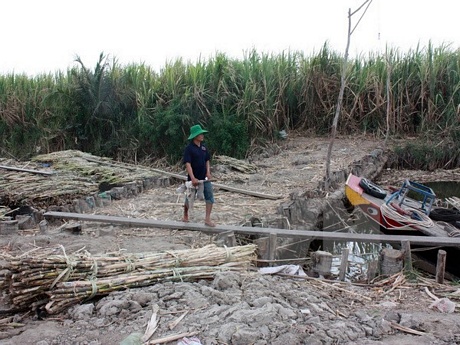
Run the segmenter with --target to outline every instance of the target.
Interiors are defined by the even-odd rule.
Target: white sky
[[[243,58],[244,53],[253,48],[260,53],[279,53],[283,51],[303,51],[307,57],[320,50],[327,40],[331,48],[343,55],[346,44],[348,19],[348,9],[356,10],[365,0],[131,0],[1,0],[0,5],[0,29],[2,33],[0,53],[0,73],[26,73],[30,75],[66,70],[75,64],[74,59],[79,54],[86,66],[93,69],[101,51],[110,57],[116,57],[121,65],[144,62],[158,71],[166,62],[181,58],[185,61],[195,62],[200,58],[205,59],[221,51],[230,57]],[[418,43],[425,47],[430,39],[436,47],[443,43],[450,44],[452,49],[460,48],[460,31],[458,27],[460,3],[456,0],[374,0],[352,37],[350,51],[351,55],[384,49],[386,44],[405,52],[416,47]],[[359,18],[359,14],[352,17],[354,25]]]

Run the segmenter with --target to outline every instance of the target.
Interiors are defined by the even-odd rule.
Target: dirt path
[[[151,339],[186,332],[198,332],[196,336],[202,344],[452,344],[460,342],[460,320],[458,313],[443,314],[435,308],[429,308],[433,301],[420,286],[410,286],[409,282],[391,280],[379,287],[369,288],[339,283],[281,277],[250,272],[243,274],[218,274],[214,279],[176,283],[166,282],[147,287],[112,293],[106,297],[78,305],[59,315],[16,314],[5,327],[0,323],[0,344],[61,344],[112,345],[125,340],[125,344],[142,344],[134,339],[143,333],[152,314],[152,307],[159,306],[160,326]],[[270,194],[282,194],[284,199],[268,200],[216,189],[213,217],[218,224],[243,225],[255,216],[267,224],[281,217],[276,211],[281,202],[289,200],[291,193],[300,193],[314,189],[321,180],[325,170],[325,159],[329,141],[323,138],[291,137],[280,145],[251,158],[251,162],[259,167],[256,174],[244,174],[219,165],[212,168],[215,182]],[[7,253],[24,252],[33,248],[63,245],[69,253],[83,248],[92,254],[112,252],[139,253],[198,248],[213,241],[209,236],[195,232],[123,227],[97,223],[84,223],[81,236],[58,230],[56,224],[44,236],[35,231],[25,231],[15,236],[1,238],[1,246]],[[175,193],[179,184],[150,190],[132,199],[113,201],[110,206],[96,209],[97,214],[179,221],[182,215],[182,196]],[[340,138],[335,141],[331,170],[345,169],[350,163],[368,154],[382,143],[364,138]],[[204,204],[196,201],[191,217],[191,222],[204,222]],[[177,321],[176,328],[167,327],[171,321]],[[183,320],[176,319],[185,313]],[[178,344],[176,340],[167,344]],[[12,325],[13,321],[21,326]]]

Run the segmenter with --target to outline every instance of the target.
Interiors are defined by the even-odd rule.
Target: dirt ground
[[[159,305],[159,327],[151,339],[187,332],[197,332],[195,344],[435,344],[449,344],[460,343],[460,318],[457,313],[445,314],[430,306],[434,300],[426,293],[426,286],[392,281],[385,285],[373,287],[326,281],[322,283],[316,280],[287,278],[282,276],[262,275],[253,270],[243,274],[219,274],[213,279],[194,282],[163,283],[148,287],[116,292],[97,300],[73,307],[58,315],[39,315],[29,312],[19,313],[0,326],[0,344],[92,344],[141,344],[136,337],[144,332],[152,313],[152,305]],[[324,176],[329,139],[292,136],[280,144],[252,154],[248,161],[257,167],[256,173],[242,173],[224,165],[213,164],[213,179],[218,183],[268,194],[281,195],[281,199],[271,200],[230,192],[215,188],[215,203],[212,216],[216,224],[245,225],[255,216],[266,225],[283,217],[276,211],[280,204],[292,195],[315,189]],[[137,253],[160,252],[201,247],[212,242],[216,239],[199,232],[127,227],[101,223],[83,222],[81,235],[62,231],[59,224],[52,223],[44,235],[37,230],[25,230],[16,235],[1,237],[0,244],[3,251],[13,255],[38,247],[65,246],[67,253],[83,249],[93,254],[113,252]],[[179,183],[149,190],[131,199],[115,200],[108,206],[95,209],[95,214],[177,221],[181,220],[183,196],[176,192]],[[342,137],[335,140],[331,166],[332,171],[346,168],[350,163],[369,154],[384,143],[373,138],[352,138]],[[204,223],[204,203],[197,201],[191,213],[191,222]],[[173,329],[166,326],[184,312],[188,312]],[[178,344],[178,339],[166,344]]]

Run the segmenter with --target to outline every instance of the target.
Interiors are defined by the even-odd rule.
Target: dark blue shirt
[[[190,162],[194,176],[199,180],[204,180],[206,176],[206,162],[210,160],[210,156],[209,152],[203,143],[199,146],[195,145],[192,140],[185,149],[183,159],[184,164]],[[188,180],[191,180],[190,176],[188,176]]]

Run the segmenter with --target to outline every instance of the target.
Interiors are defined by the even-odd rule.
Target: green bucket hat
[[[194,139],[196,137],[201,134],[209,132],[206,130],[202,129],[200,125],[195,125],[190,128],[190,137],[189,135],[188,140]]]

